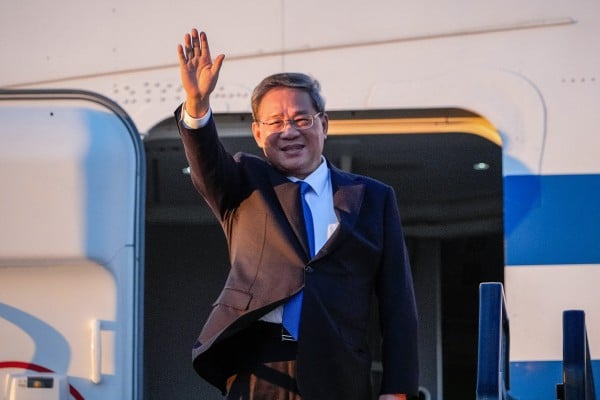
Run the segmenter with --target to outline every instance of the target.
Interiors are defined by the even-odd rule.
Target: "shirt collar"
[[[329,180],[329,168],[325,158],[321,156],[322,161],[317,169],[307,176],[303,181],[309,184],[315,193],[319,196],[325,189]],[[301,180],[292,176],[287,176],[293,183]]]

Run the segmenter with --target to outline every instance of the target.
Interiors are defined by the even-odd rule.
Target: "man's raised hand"
[[[187,113],[191,116],[197,118],[204,116],[208,111],[210,107],[209,97],[215,88],[220,70],[225,56],[222,54],[218,55],[213,62],[211,56],[207,38],[204,32],[198,33],[197,29],[193,28],[191,32],[185,35],[184,40],[184,45],[178,45],[178,53],[182,85],[186,93],[186,101],[185,105]]]

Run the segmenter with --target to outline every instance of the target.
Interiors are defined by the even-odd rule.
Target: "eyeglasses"
[[[319,112],[313,115],[299,115],[292,119],[287,120],[281,119],[276,118],[263,121],[254,121],[264,126],[266,130],[270,133],[276,133],[283,132],[288,124],[296,129],[301,130],[305,130],[311,128],[314,124],[314,119],[318,117],[324,112]]]

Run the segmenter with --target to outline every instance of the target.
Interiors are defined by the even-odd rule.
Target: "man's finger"
[[[217,56],[213,63],[212,68],[213,71],[215,75],[218,75],[219,73],[224,60],[225,56],[224,54],[221,54]]]
[[[199,39],[200,45],[200,50],[201,54],[202,54],[210,59],[210,51],[206,33],[201,31]]]
[[[187,60],[189,60],[194,57],[194,48],[192,47],[186,47],[185,49],[185,53]]]
[[[180,43],[177,47],[178,58],[180,63],[180,65],[186,64],[187,60],[185,56],[183,47]]]
[[[185,47],[191,47],[192,37],[189,33],[184,36],[184,43]]]

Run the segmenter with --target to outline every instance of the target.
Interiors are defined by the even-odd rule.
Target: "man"
[[[371,397],[371,358],[367,341],[372,294],[378,295],[382,345],[383,374],[379,400],[403,399],[418,393],[417,322],[412,281],[395,196],[391,188],[375,180],[341,171],[329,163],[322,155],[328,127],[328,119],[318,83],[304,74],[276,74],[266,78],[254,91],[252,101],[253,118],[252,131],[257,144],[263,150],[266,160],[246,154],[229,155],[220,143],[210,109],[210,96],[216,85],[224,56],[211,57],[206,35],[193,29],[178,48],[182,83],[186,93],[186,102],[175,113],[191,170],[192,181],[222,225],[229,247],[231,267],[226,283],[193,349],[194,369],[231,399],[278,400],[365,400]]]

